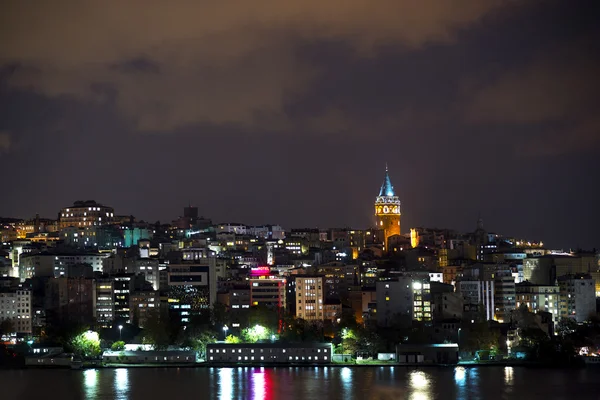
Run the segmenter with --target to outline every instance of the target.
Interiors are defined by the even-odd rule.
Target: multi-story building
[[[151,284],[154,290],[160,290],[159,263],[159,259],[144,258],[135,260],[134,268],[136,269],[133,272],[137,275],[143,276],[145,280]]]
[[[59,216],[59,227],[61,230],[68,227],[75,227],[94,226],[111,224],[113,222],[114,214],[114,209],[100,204],[93,200],[86,201],[76,201],[72,206],[61,209]]]
[[[495,305],[495,320],[502,322],[507,321],[511,312],[516,309],[515,281],[510,269],[500,266],[504,264],[499,264],[495,274],[494,284],[495,283],[494,301]]]
[[[330,300],[326,300],[324,304],[324,320],[334,322],[339,322],[342,314],[342,306],[341,302],[337,301]]]
[[[302,319],[309,321],[319,320],[320,321],[324,320],[324,300],[325,302],[323,276],[300,276],[300,275],[295,278],[296,304],[296,317]]]
[[[110,278],[103,279],[99,279],[95,281],[94,306],[94,316],[98,325],[106,328],[112,326],[114,319],[114,312],[115,308],[114,303],[114,280]]]
[[[472,320],[476,320],[479,314],[486,320],[493,320],[495,313],[495,282],[492,280],[462,280],[457,283],[457,291],[462,295],[464,304],[464,314],[467,314]]]
[[[135,325],[141,328],[145,326],[148,319],[154,313],[159,313],[160,303],[160,293],[157,291],[137,291],[130,294],[129,298],[130,304],[129,308],[130,310],[129,320]]]
[[[11,322],[13,332],[19,334],[32,334],[32,295],[31,291],[20,288],[16,290],[4,291],[0,292],[0,322],[7,320]]]
[[[60,238],[65,244],[73,247],[82,248],[114,249],[124,247],[124,243],[123,234],[120,228],[116,225],[104,225],[100,226],[72,226],[63,228],[60,233]]]
[[[251,305],[256,306],[263,305],[271,308],[280,309],[286,309],[286,285],[287,279],[285,278],[273,275],[268,271],[268,267],[259,267],[252,270],[251,276],[249,280],[250,285]]]
[[[523,279],[535,284],[548,285],[553,285],[557,278],[566,275],[587,273],[597,270],[595,256],[590,254],[548,254],[541,256],[527,258],[523,259]]]
[[[208,309],[215,304],[217,297],[217,283],[215,269],[215,257],[207,257],[184,263],[169,265],[167,270],[169,293],[168,301],[170,314],[183,325],[189,324],[191,317],[204,309]]]
[[[375,206],[376,225],[378,229],[382,229],[384,232],[384,249],[387,250],[389,245],[388,241],[391,236],[398,235],[401,233],[400,225],[401,209],[400,211],[401,204],[398,196],[396,196],[386,165],[384,181],[380,189],[379,195],[376,197]]]
[[[324,276],[324,280],[325,298],[345,301],[347,296],[348,291],[355,287],[360,287],[360,278],[361,274],[359,265],[348,265],[338,262],[332,262],[330,263],[311,267],[309,271],[314,274]]]
[[[437,293],[433,294],[432,299],[433,319],[436,321],[440,321],[458,319],[462,319],[464,308],[464,300],[461,293],[449,291],[450,292]]]
[[[572,274],[562,276],[557,279],[561,296],[560,301],[560,316],[574,319],[579,323],[589,320],[590,316],[596,314],[595,282],[591,276],[587,274]]]
[[[94,297],[95,301],[94,308],[94,316],[98,324],[102,327],[110,327],[115,323],[131,323],[130,306],[130,294],[135,291],[149,291],[153,288],[145,283],[144,276],[131,274],[118,274],[110,277],[105,276],[96,280]]]
[[[219,233],[225,232],[226,233],[232,233],[240,235],[246,235],[248,232],[247,226],[243,224],[237,223],[223,223],[216,226],[216,232]]]
[[[428,322],[432,320],[431,297],[431,285],[428,280],[409,276],[401,276],[391,280],[379,281],[376,286],[377,306],[377,324],[383,327],[387,327],[397,324],[406,324],[413,320]]]
[[[250,308],[251,302],[251,294],[250,287],[246,285],[233,285],[229,290],[228,296],[229,306],[233,311],[241,309],[246,309]]]
[[[49,279],[46,284],[45,299],[45,314],[47,323],[54,324],[70,323],[89,324],[92,322],[94,313],[94,280],[81,277],[60,277],[53,279]]]
[[[560,288],[556,285],[536,285],[529,282],[523,282],[516,285],[516,304],[517,310],[522,304],[526,305],[529,311],[535,313],[538,311],[548,312],[552,314],[552,319],[556,324],[560,318]]]
[[[94,272],[102,273],[103,269],[103,259],[109,257],[110,253],[58,253],[44,252],[40,253],[22,254],[20,258],[19,269],[19,274],[22,281],[36,277],[55,277],[68,276],[68,266],[90,264]]]
[[[115,321],[126,323],[131,323],[130,314],[130,293],[135,289],[135,281],[133,280],[131,275],[124,275],[113,276],[113,278],[114,296],[114,317]]]

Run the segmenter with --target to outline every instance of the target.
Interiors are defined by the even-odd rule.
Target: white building
[[[561,298],[560,299],[560,313],[562,318],[568,317],[574,319],[579,323],[589,320],[589,317],[596,314],[595,282],[590,275],[584,274],[579,274],[575,275],[568,275],[562,276],[557,279],[559,285]]]
[[[82,264],[88,264],[92,266],[94,272],[103,272],[103,260],[109,257],[111,253],[83,253],[63,254],[40,253],[34,254],[21,255],[19,270],[21,280],[37,277],[58,277],[65,276],[67,271],[67,266]]]
[[[31,312],[32,308],[31,299],[31,291],[20,289],[19,290],[7,292],[0,292],[0,322],[7,320],[11,321],[14,332],[20,334],[32,334],[32,317]]]
[[[284,230],[281,226],[277,225],[265,225],[261,226],[256,226],[248,227],[247,230],[248,234],[254,236],[265,239],[272,239],[276,240],[285,239],[286,235]]]
[[[216,232],[219,233],[232,233],[240,235],[246,235],[248,231],[247,226],[243,224],[235,223],[224,223],[216,226]]]
[[[295,279],[296,303],[296,317],[302,319],[309,321],[317,320],[321,321],[324,320],[324,305],[325,295],[323,277],[319,276],[297,276]]]

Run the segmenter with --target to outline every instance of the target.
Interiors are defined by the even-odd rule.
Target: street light
[[[227,325],[224,325],[223,327],[224,335],[224,339],[228,338],[227,337],[227,333],[228,329],[229,329]]]
[[[118,327],[119,331],[119,336],[121,342],[122,337],[122,333],[123,325],[119,325]]]

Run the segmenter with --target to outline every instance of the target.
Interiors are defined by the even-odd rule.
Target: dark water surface
[[[107,369],[74,371],[70,370],[26,370],[0,371],[0,399],[129,399],[140,400],[217,399],[221,400],[238,399],[309,399],[313,400],[360,399],[407,399],[416,400],[439,399],[524,399],[528,400],[571,399],[577,400],[600,399],[600,369],[564,370],[516,368],[511,367],[447,368],[367,367],[356,368],[334,367],[247,368],[153,368]]]

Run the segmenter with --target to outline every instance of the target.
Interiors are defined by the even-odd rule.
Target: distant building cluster
[[[596,299],[600,294],[600,274],[598,254],[547,249],[542,242],[532,242],[486,231],[480,218],[474,232],[462,233],[447,229],[416,227],[401,231],[401,203],[386,168],[383,185],[375,198],[373,226],[367,229],[341,228],[305,228],[285,229],[276,223],[253,226],[235,222],[216,223],[200,215],[196,207],[184,207],[183,215],[168,224],[139,221],[134,217],[116,214],[113,208],[92,200],[76,202],[61,209],[55,219],[35,217],[29,220],[0,218],[0,322],[9,323],[13,334],[22,337],[40,334],[48,325],[74,322],[103,328],[128,323],[143,327],[152,315],[168,313],[171,319],[185,326],[195,315],[220,303],[230,313],[233,330],[242,323],[244,312],[253,307],[263,307],[277,312],[281,319],[291,317],[313,322],[337,324],[345,313],[352,314],[359,323],[387,327],[420,323],[434,327],[436,343],[457,342],[461,322],[489,321],[509,323],[515,310],[525,307],[551,327],[564,317],[583,322],[596,312]],[[215,346],[211,357],[225,357]]]

